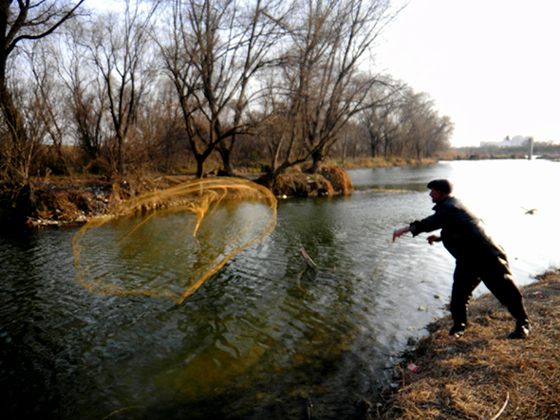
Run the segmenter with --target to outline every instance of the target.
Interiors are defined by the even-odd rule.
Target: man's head
[[[444,179],[440,180],[434,180],[428,183],[427,187],[431,189],[430,196],[434,203],[438,203],[442,201],[448,196],[450,195],[453,189],[453,185],[447,180]]]

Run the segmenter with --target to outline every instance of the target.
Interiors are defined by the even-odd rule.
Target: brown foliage
[[[330,182],[321,176],[311,175],[301,173],[282,174],[276,178],[272,189],[275,196],[298,197],[304,197],[333,194],[334,190]]]
[[[272,188],[273,192],[276,196],[297,197],[320,196],[322,195],[345,194],[353,192],[353,184],[346,170],[336,165],[323,165],[319,174],[312,174],[295,171],[298,167],[294,167],[290,173],[285,173],[277,177]]]
[[[167,182],[162,179],[161,185],[140,175],[132,176],[121,177],[110,180],[106,180],[102,178],[72,179],[59,179],[55,181],[35,181],[33,191],[34,211],[29,214],[28,224],[35,226],[54,225],[70,223],[83,223],[95,216],[106,214],[123,202],[149,191],[167,186]]]
[[[325,179],[327,179],[331,184],[335,192],[345,194],[353,192],[353,185],[351,180],[348,174],[345,170],[338,166],[334,166],[324,165],[321,169],[321,173]]]
[[[48,221],[57,222],[66,222],[79,221],[94,214],[103,214],[108,207],[110,191],[111,187],[110,183],[101,181],[91,181],[80,183],[68,181],[54,183],[50,182],[39,183],[35,183],[35,192],[34,197],[36,208],[36,212],[30,216],[37,221],[35,223]]]

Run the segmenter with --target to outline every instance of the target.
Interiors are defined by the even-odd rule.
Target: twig
[[[504,411],[509,401],[509,392],[506,392],[506,399],[503,405],[499,411],[491,420],[496,420]]]
[[[317,266],[309,256],[308,256],[303,247],[300,250],[302,256],[310,267],[314,269],[317,269]]]
[[[141,408],[144,406],[129,406],[131,407],[126,407],[115,411],[110,414],[102,419],[103,420],[105,420],[109,418],[115,414],[116,414],[123,411],[136,408]]]
[[[300,290],[304,292],[306,292],[306,290],[302,288],[300,281],[302,276],[305,272],[308,269],[305,269],[298,275],[297,280],[297,285]]]
[[[313,418],[313,404],[311,400],[309,399],[308,398],[307,407],[308,420],[312,420]]]

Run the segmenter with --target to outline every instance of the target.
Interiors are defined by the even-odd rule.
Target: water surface
[[[185,418],[264,419],[306,418],[309,409],[319,419],[363,418],[364,398],[374,402],[379,388],[391,382],[390,370],[408,341],[426,334],[425,326],[436,317],[445,316],[454,262],[441,245],[429,246],[424,235],[414,238],[407,234],[392,244],[392,230],[432,213],[426,183],[434,178],[450,178],[456,186],[456,195],[484,219],[491,234],[506,248],[517,284],[533,282],[535,275],[560,264],[554,241],[558,236],[558,198],[552,191],[560,173],[560,164],[543,161],[463,162],[443,162],[431,166],[349,171],[358,192],[350,196],[283,200],[279,203],[276,229],[263,243],[245,249],[179,306],[165,298],[158,299],[141,295],[122,297],[92,294],[76,281],[71,240],[77,229],[53,229],[0,238],[0,393],[3,418],[19,418],[27,414],[44,419],[102,419],[106,418],[149,419]],[[149,267],[169,284],[169,277],[178,276],[177,267],[171,255],[164,266]],[[116,262],[114,253],[100,251],[98,264],[109,277]],[[302,246],[317,265],[318,270],[309,269],[300,253]],[[227,222],[229,211],[240,211],[241,207],[216,213]],[[527,215],[525,209],[539,209]]]

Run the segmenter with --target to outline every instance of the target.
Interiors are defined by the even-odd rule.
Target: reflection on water
[[[182,304],[140,295],[121,297],[92,294],[75,281],[71,243],[74,229],[47,230],[13,238],[0,238],[0,392],[5,418],[18,418],[28,414],[39,418],[84,419],[100,420],[117,411],[111,418],[144,419],[188,418],[261,419],[306,418],[309,408],[316,419],[363,418],[365,397],[373,401],[379,386],[390,381],[390,367],[409,338],[419,338],[433,317],[445,316],[454,262],[441,246],[428,246],[424,237],[405,236],[392,245],[391,234],[394,228],[430,214],[432,205],[424,185],[433,178],[448,177],[455,183],[457,196],[483,217],[496,239],[506,247],[518,284],[529,283],[534,275],[559,262],[552,243],[558,232],[556,216],[558,203],[542,180],[558,178],[559,166],[548,161],[447,162],[427,167],[350,171],[358,192],[354,196],[281,201],[279,205],[276,230],[262,243],[243,250]],[[125,247],[127,256],[136,255],[137,267],[125,275],[153,282],[158,275],[171,290],[180,254],[152,266],[158,252],[171,253],[181,236],[163,233],[152,225],[133,246]],[[99,259],[89,261],[101,278],[122,270],[121,251],[109,237],[125,230],[125,220],[105,231],[106,238],[98,242]],[[242,217],[240,207],[215,213],[220,220]],[[319,268],[309,269],[298,251],[303,247]],[[161,218],[160,226],[176,227],[182,223],[172,216]],[[521,206],[539,209],[535,215],[526,215]],[[224,224],[215,222],[218,233]]]

